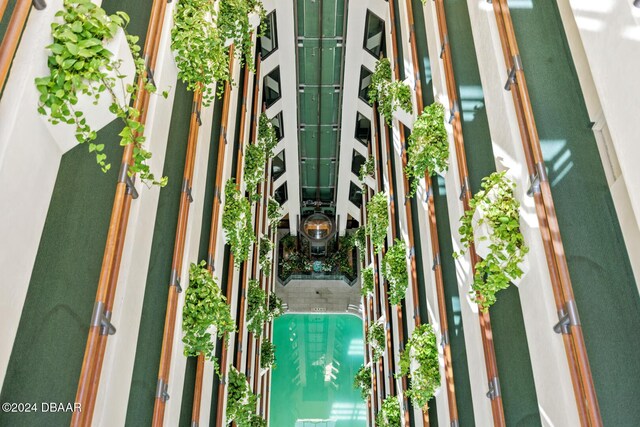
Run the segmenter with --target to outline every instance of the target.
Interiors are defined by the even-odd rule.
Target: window
[[[371,121],[360,113],[357,113],[356,125],[355,138],[362,143],[367,146],[369,145],[371,138]]]
[[[279,67],[277,67],[264,77],[263,88],[263,92],[264,96],[263,101],[265,104],[266,108],[268,108],[281,98],[280,78],[280,74]]]
[[[273,126],[276,133],[277,139],[278,141],[282,140],[284,136],[283,123],[283,116],[282,111],[279,113],[274,117],[270,120]]]
[[[359,174],[361,165],[365,164],[366,159],[359,153],[355,150],[354,149],[352,160],[351,170],[357,177]]]
[[[362,191],[357,185],[350,181],[349,199],[353,204],[359,208],[361,208],[362,204]]]
[[[363,66],[361,69],[360,77],[359,92],[359,98],[368,104],[369,104],[369,97],[368,93],[371,80],[372,72]]]
[[[262,59],[264,59],[278,48],[277,35],[277,30],[276,15],[274,11],[267,15],[263,22],[264,30],[264,35],[260,39],[260,43],[261,55]]]
[[[281,175],[283,175],[286,170],[284,150],[282,150],[279,154],[274,157],[272,161],[272,170],[271,172],[273,181],[277,180]]]
[[[384,53],[385,43],[385,28],[384,21],[368,10],[367,12],[365,27],[364,49],[374,56],[377,60],[379,58],[381,53]]]
[[[275,200],[281,205],[283,205],[288,199],[288,195],[287,184],[285,181],[279,188],[275,190],[274,195]]]

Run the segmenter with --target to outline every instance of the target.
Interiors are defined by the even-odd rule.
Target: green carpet
[[[132,381],[127,412],[126,425],[134,426],[151,425],[160,357],[168,291],[178,214],[191,111],[193,96],[183,83],[177,83],[163,173],[169,177],[169,184],[161,191],[156,218],[147,278]],[[188,278],[182,278],[183,287],[188,283]],[[174,341],[179,341],[183,337],[175,336]]]
[[[366,404],[361,398],[359,391],[353,388],[353,380],[364,359],[364,348],[362,332],[362,320],[352,315],[338,315],[288,314],[274,320],[274,337],[276,364],[272,374],[270,425],[280,427],[294,427],[303,420],[316,420],[315,426],[357,427],[366,425]],[[329,423],[329,419],[336,423]]]
[[[548,171],[577,303],[579,308],[591,367],[605,425],[618,426],[640,425],[640,408],[636,401],[640,393],[638,374],[640,370],[640,299],[594,137],[580,87],[555,1],[539,0],[518,8],[513,5],[511,12],[525,72],[544,156]]]
[[[217,98],[213,104],[214,111],[212,128],[210,137],[209,152],[209,157],[207,165],[207,173],[203,205],[203,210],[198,260],[206,260],[208,252],[209,238],[211,227],[211,219],[215,189],[215,183],[217,168],[219,133],[220,135],[222,112],[222,99]],[[180,418],[180,426],[190,426],[193,403],[193,392],[195,383],[196,367],[196,358],[190,356],[187,360],[182,398],[182,402]]]
[[[83,146],[76,147],[63,156],[50,204],[12,354],[0,397],[3,402],[74,402],[98,280],[115,189],[118,166],[122,154],[118,134],[123,126],[115,121],[98,132],[97,143],[104,143],[108,158],[114,166],[108,174],[102,173],[95,163],[94,156]],[[71,413],[38,413],[24,415],[0,413],[0,426],[64,425],[69,423]],[[131,33],[138,34],[146,30],[146,20],[141,19],[142,13],[132,14]]]
[[[480,78],[466,0],[450,0],[445,3],[450,44],[463,124],[463,131],[472,193],[477,192],[482,178],[495,171],[495,164]],[[527,426],[540,426],[541,422],[538,410],[537,399],[520,300],[517,288],[513,286],[498,295],[498,301],[491,309],[492,326],[495,339],[494,344],[502,392],[505,416],[508,425]]]

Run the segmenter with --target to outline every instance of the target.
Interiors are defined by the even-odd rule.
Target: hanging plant
[[[353,245],[357,248],[359,256],[360,262],[364,263],[365,259],[366,249],[366,227],[359,227],[352,235]]]
[[[244,180],[252,202],[259,201],[260,195],[256,192],[258,184],[259,184],[265,180],[265,156],[264,147],[259,144],[248,144],[245,151],[244,166]]]
[[[256,414],[251,415],[251,419],[250,423],[248,427],[267,427],[267,423],[265,419],[261,416]],[[239,423],[237,427],[241,427]]]
[[[247,329],[255,335],[256,337],[261,335],[263,327],[266,321],[268,316],[266,302],[266,295],[265,291],[261,289],[259,282],[257,280],[251,279],[249,281],[249,285],[247,301],[248,306],[247,311]]]
[[[229,54],[219,30],[215,23],[217,13],[214,6],[215,2],[208,0],[182,0],[175,6],[174,19],[174,25],[171,32],[171,47],[175,54],[178,76],[187,86],[187,90],[193,91],[197,88],[201,88],[203,105],[209,106],[214,98],[213,89],[214,83],[218,82],[218,94],[221,94],[224,87],[223,83],[230,80],[229,69]]]
[[[360,390],[361,396],[364,401],[367,401],[370,395],[371,395],[372,383],[371,369],[363,365],[358,371],[355,376],[354,381],[353,387]]]
[[[375,167],[375,162],[373,157],[369,157],[360,167],[359,172],[359,179],[364,186],[365,180],[366,176],[372,176],[374,175]]]
[[[436,339],[432,326],[428,324],[422,324],[415,329],[401,354],[399,363],[400,371],[398,377],[409,375],[410,381],[410,386],[407,392],[407,396],[411,399],[414,406],[421,408],[425,411],[428,410],[428,401],[433,398],[436,390],[440,385],[441,380]]]
[[[459,229],[463,250],[454,256],[463,255],[470,245],[475,242],[476,246],[486,245],[487,249],[485,257],[476,263],[472,292],[472,297],[485,313],[496,301],[496,293],[508,287],[511,281],[518,279],[523,275],[522,264],[529,249],[525,244],[520,228],[519,202],[514,198],[515,183],[507,177],[504,171],[493,173],[482,180],[481,189],[469,202],[469,208],[461,218],[461,225]],[[481,236],[477,242],[474,238],[474,232],[484,231],[485,236]]]
[[[261,345],[260,354],[260,365],[262,369],[269,369],[276,368],[275,359],[275,345],[269,341],[263,341]]]
[[[371,238],[376,253],[380,253],[384,246],[384,242],[386,237],[389,226],[389,221],[387,195],[385,192],[380,192],[375,194],[367,204],[367,222],[366,229],[367,233]]]
[[[265,156],[268,160],[273,157],[273,151],[277,145],[278,141],[275,129],[272,122],[268,119],[265,113],[262,113],[259,118],[258,127],[258,145],[260,145],[264,148]]]
[[[247,260],[251,246],[255,241],[252,226],[251,206],[248,200],[242,196],[240,192],[236,187],[234,179],[230,178],[225,185],[225,202],[222,220],[222,226],[225,233],[225,242],[230,245],[231,251],[234,256],[234,264],[237,269],[242,262]]]
[[[414,123],[413,128],[408,140],[407,161],[405,172],[410,182],[410,191],[408,196],[412,197],[415,193],[419,182],[425,175],[427,171],[433,176],[438,172],[444,172],[448,169],[449,147],[447,133],[444,124],[444,107],[437,102],[425,107],[423,112]]]
[[[259,264],[264,275],[269,277],[271,273],[272,261],[271,256],[272,258],[273,243],[269,239],[265,237],[260,237],[259,260]]]
[[[226,413],[226,421],[228,425],[234,422],[239,427],[254,427],[257,420],[255,412],[257,401],[257,396],[251,392],[250,386],[245,375],[241,373],[233,366],[231,365],[228,376],[228,389]]]
[[[362,270],[361,279],[362,277],[362,283],[361,292],[364,297],[368,296],[373,294],[374,290],[374,272],[371,266]]]
[[[250,14],[257,14],[260,20],[263,21],[266,15],[264,8],[260,0],[226,0],[219,2],[220,7],[217,22],[220,33],[221,39],[230,41],[234,46],[234,54],[240,61],[248,66],[254,72],[252,29],[250,19]],[[263,35],[259,32],[258,36]]]
[[[401,239],[396,239],[394,243],[385,255],[383,260],[382,273],[385,278],[389,283],[389,287],[388,296],[389,300],[392,305],[399,305],[405,297],[408,284],[407,259],[407,253],[406,244]]]
[[[382,403],[380,410],[376,416],[376,427],[398,427],[402,426],[401,417],[400,404],[398,398],[395,396],[388,396]]]
[[[380,112],[389,126],[392,124],[393,113],[399,109],[403,110],[410,114],[413,112],[411,93],[411,88],[403,82],[397,81],[392,81],[392,73],[390,60],[387,58],[381,58],[378,62],[372,75],[368,93],[370,105],[378,103]]]
[[[269,226],[270,226],[273,232],[276,232],[279,224],[280,219],[282,215],[281,213],[280,204],[273,198],[269,196],[267,207],[267,217],[269,222]]]
[[[282,299],[272,292],[270,292],[269,295],[268,311],[267,316],[267,321],[271,322],[272,321],[284,314],[284,307]]]
[[[78,144],[88,144],[89,152],[96,154],[96,161],[104,173],[111,168],[104,150],[104,144],[92,143],[97,137],[97,130],[93,129],[79,103],[82,98],[91,98],[95,106],[105,91],[111,102],[109,110],[125,125],[119,134],[121,146],[134,145],[133,161],[128,170],[129,175],[139,174],[142,181],[149,185],[165,186],[168,178],[164,177],[157,180],[146,162],[151,158],[151,153],[144,148],[144,126],[140,120],[140,111],[127,103],[127,94],[132,101],[138,97],[140,88],[137,82],[145,72],[145,64],[140,55],[139,37],[125,33],[130,18],[126,13],[120,12],[110,15],[89,0],[64,0],[63,9],[56,13],[57,21],[51,24],[53,43],[46,47],[51,53],[48,59],[49,75],[34,80],[39,93],[38,112],[48,117],[52,124],[64,123],[75,127],[74,133]],[[119,31],[123,31],[133,57],[135,68],[135,84],[128,84],[121,68],[123,62],[105,47],[105,43],[113,39]],[[145,83],[144,88],[147,92],[153,93],[157,90],[153,84]]]
[[[381,323],[377,322],[372,324],[369,328],[367,336],[367,343],[371,346],[372,350],[372,362],[377,363],[380,359],[384,353],[386,346],[386,340],[384,327]]]
[[[201,261],[200,264],[191,263],[189,273],[189,285],[185,293],[185,301],[183,311],[182,328],[185,334],[182,339],[184,344],[184,355],[188,357],[203,354],[206,359],[216,361],[213,353],[214,345],[209,329],[214,326],[218,337],[227,340],[228,334],[235,331],[235,323],[231,315],[229,306],[214,276],[207,270],[205,261]]]

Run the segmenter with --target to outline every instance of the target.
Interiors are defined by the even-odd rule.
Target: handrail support
[[[554,332],[558,334],[570,334],[570,326],[580,326],[580,321],[576,303],[575,300],[568,300],[565,304],[558,312],[559,321],[553,328]]]
[[[500,397],[501,397],[501,392],[499,378],[495,375],[488,383],[489,390],[486,394],[486,395],[489,399],[494,400]]]
[[[90,327],[100,327],[100,335],[114,335],[116,332],[116,328],[111,322],[111,312],[106,310],[104,302],[100,301],[96,301],[94,305]]]

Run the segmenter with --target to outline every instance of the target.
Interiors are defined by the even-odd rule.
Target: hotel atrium
[[[640,0],[0,0],[0,343],[0,427],[40,426],[433,427],[640,427]]]

